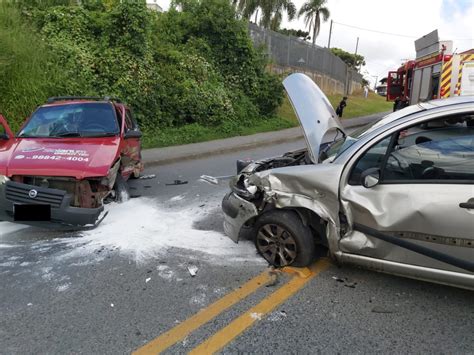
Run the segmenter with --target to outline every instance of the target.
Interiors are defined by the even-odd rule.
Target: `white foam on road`
[[[4,237],[9,234],[19,231],[26,228],[29,228],[29,226],[17,224],[6,222],[0,222],[0,238]]]
[[[257,256],[253,243],[244,241],[237,244],[221,233],[214,231],[197,230],[193,228],[193,223],[207,216],[209,212],[196,206],[182,207],[178,210],[172,210],[158,204],[155,200],[142,198],[130,200],[124,203],[110,206],[109,214],[99,227],[93,230],[82,232],[82,237],[71,240],[72,244],[76,243],[81,245],[77,252],[90,254],[94,250],[104,247],[117,249],[122,253],[133,258],[138,262],[161,255],[171,248],[176,248],[188,251],[202,253],[210,257],[210,261],[221,263],[249,260],[257,261],[262,260]]]

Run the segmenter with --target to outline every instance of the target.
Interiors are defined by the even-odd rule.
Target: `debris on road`
[[[191,276],[194,277],[196,276],[198,271],[198,267],[196,266],[190,265],[192,266],[188,266],[187,268]]]
[[[171,202],[173,202],[180,201],[185,199],[185,195],[183,193],[182,195],[178,195],[173,197],[168,200]]]
[[[382,307],[380,306],[375,306],[372,310],[373,313],[383,313],[387,314],[396,313],[396,310]]]
[[[113,309],[114,305],[112,302],[110,305]]]
[[[345,285],[343,286],[351,288],[355,288],[355,287],[357,284],[357,282],[347,282],[343,284]]]
[[[279,282],[279,272],[275,270],[270,270],[269,273],[270,279],[266,285],[266,287],[272,287],[276,286]]]
[[[178,180],[174,180],[174,182],[172,183],[168,183],[164,185],[168,186],[181,185],[188,184],[188,181],[179,180],[178,178]]]
[[[33,304],[32,303],[28,303],[27,306],[32,306]]]
[[[250,315],[252,319],[257,320],[261,320],[263,315],[262,313],[251,313]]]
[[[155,174],[150,174],[148,175],[144,175],[139,177],[138,179],[143,180],[153,179],[157,177],[156,176]]]
[[[208,183],[213,185],[217,185],[222,181],[231,179],[234,175],[222,176],[215,177],[207,175],[201,175],[199,179],[200,180]]]
[[[145,283],[148,283],[151,279],[152,278],[146,278]]]
[[[355,288],[355,287],[357,284],[357,282],[353,282],[351,281],[347,278],[343,278],[336,276],[331,277],[336,281],[344,284],[345,287],[351,288]]]

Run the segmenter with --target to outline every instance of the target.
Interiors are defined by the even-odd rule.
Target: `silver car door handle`
[[[465,203],[460,203],[459,206],[461,208],[470,209],[474,209],[474,202],[463,202]]]

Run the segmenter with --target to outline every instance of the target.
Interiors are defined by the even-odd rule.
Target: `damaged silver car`
[[[280,267],[288,265],[307,266],[318,256],[327,253],[339,263],[351,263],[383,272],[465,288],[474,289],[474,97],[458,97],[421,103],[393,113],[350,134],[345,132],[327,98],[312,80],[303,74],[292,74],[283,83],[304,131],[307,148],[270,159],[238,164],[238,174],[230,181],[231,192],[226,195],[222,204],[225,217],[225,231],[236,243],[241,237],[250,235],[254,239],[257,250],[270,264]]]

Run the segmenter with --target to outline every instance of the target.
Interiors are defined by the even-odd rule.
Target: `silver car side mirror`
[[[375,186],[379,183],[380,179],[380,169],[378,168],[371,168],[366,170],[361,174],[361,178],[362,184],[365,188],[371,188]]]

